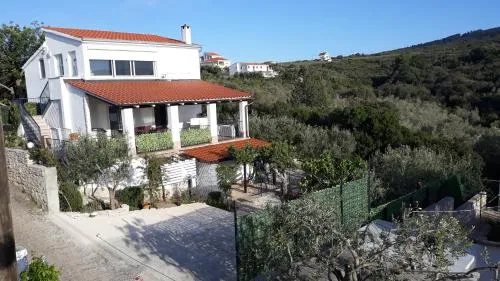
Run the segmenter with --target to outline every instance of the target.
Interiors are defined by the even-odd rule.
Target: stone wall
[[[480,218],[481,210],[483,208],[486,206],[487,195],[486,192],[480,192],[471,198],[463,204],[456,209],[455,216],[465,224],[477,224]]]
[[[50,212],[59,212],[58,184],[57,183],[57,171],[55,167],[47,167],[35,164],[29,159],[29,152],[25,150],[6,148],[6,157],[9,185],[13,188],[20,188],[32,198],[44,211]]]

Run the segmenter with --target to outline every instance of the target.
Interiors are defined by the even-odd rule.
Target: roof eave
[[[153,41],[148,41],[126,40],[116,40],[112,39],[92,38],[82,38],[82,42],[94,42],[111,43],[109,42],[116,43],[138,44],[154,45],[165,46],[186,47],[197,48],[201,48],[201,45],[197,44],[186,44],[181,41],[178,43],[159,42]]]
[[[52,29],[42,28],[42,31],[50,33],[67,38],[75,40],[81,42],[83,41],[82,38],[73,36],[70,35],[65,33],[53,30]]]

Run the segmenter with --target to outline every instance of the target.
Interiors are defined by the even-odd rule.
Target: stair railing
[[[20,113],[22,125],[23,125],[25,133],[27,139],[32,142],[38,146],[42,146],[42,137],[40,127],[26,109],[22,101],[20,100],[16,100],[15,102],[18,106],[19,111]]]

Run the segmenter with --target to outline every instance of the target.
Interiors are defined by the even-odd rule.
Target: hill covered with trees
[[[304,158],[313,158],[325,151],[333,152],[336,157],[359,156],[381,166],[415,165],[409,173],[400,176],[418,181],[439,177],[451,171],[462,174],[469,179],[468,184],[483,188],[481,178],[500,178],[500,170],[491,156],[484,151],[492,151],[491,147],[500,147],[499,129],[500,121],[500,27],[454,35],[443,39],[395,50],[369,55],[358,54],[334,58],[332,62],[312,61],[300,61],[277,64],[273,66],[280,74],[277,78],[266,79],[256,75],[243,75],[229,78],[225,72],[210,68],[202,68],[203,79],[252,93],[256,96],[252,109],[251,132],[255,136],[267,139],[288,141],[298,147]],[[416,187],[414,182],[406,185],[410,188]],[[404,193],[391,191],[394,196]],[[390,178],[385,175],[380,175],[379,179]],[[381,186],[391,184],[382,182]]]

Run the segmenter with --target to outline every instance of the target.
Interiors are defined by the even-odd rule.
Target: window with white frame
[[[134,74],[137,76],[153,76],[154,74],[154,65],[153,61],[134,61]]]
[[[132,74],[131,70],[132,70],[131,64],[133,63],[129,60],[117,60],[113,63],[115,63],[115,75],[118,76],[131,76]]]
[[[68,53],[69,57],[69,61],[71,65],[71,76],[78,76],[78,71],[77,60],[75,51],[72,51]]]
[[[45,79],[46,78],[46,74],[45,65],[44,59],[40,59],[39,61],[40,75],[41,79]]]
[[[91,59],[90,62],[90,67],[91,75],[94,76],[110,76],[113,74],[112,69],[112,61],[110,60],[97,60]]]
[[[54,56],[55,60],[56,74],[56,76],[64,76],[64,70],[63,59],[62,54],[58,54]]]

